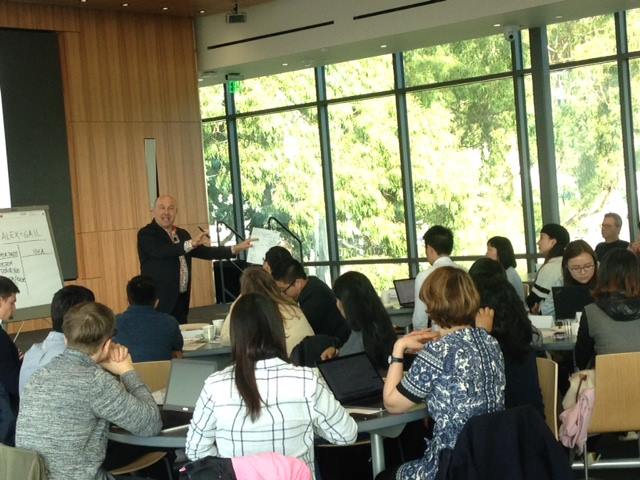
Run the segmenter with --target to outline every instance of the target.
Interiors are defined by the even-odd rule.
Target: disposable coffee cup
[[[222,326],[224,322],[224,319],[215,319],[217,320],[212,320],[212,325],[215,329],[215,337],[219,337],[221,333]]]
[[[205,341],[209,343],[213,342],[215,338],[216,334],[216,328],[213,324],[209,326],[205,326],[203,329],[203,336]]]

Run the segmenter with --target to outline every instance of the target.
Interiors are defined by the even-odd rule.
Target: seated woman
[[[480,307],[479,295],[469,275],[460,269],[452,267],[440,267],[431,273],[421,288],[419,297],[427,306],[430,318],[440,327],[439,333],[419,331],[405,336],[396,341],[385,383],[383,397],[385,406],[390,413],[405,412],[418,403],[425,403],[435,423],[432,440],[428,441],[423,458],[403,464],[399,467],[382,473],[376,478],[384,480],[394,478],[402,480],[416,479],[429,480],[437,478],[439,455],[442,450],[454,447],[459,433],[470,417],[503,409],[505,380],[503,359],[498,342],[483,329],[474,328],[475,319]],[[409,371],[403,378],[402,359],[406,351],[419,351]]]
[[[581,318],[575,348],[575,361],[579,369],[592,368],[595,355],[632,352],[640,352],[640,260],[629,250],[617,249],[607,254],[600,266],[593,296],[596,302],[586,306]]]
[[[278,314],[284,326],[287,356],[289,355],[295,346],[302,341],[305,337],[314,335],[314,332],[304,314],[294,301],[282,293],[271,276],[261,268],[256,266],[245,269],[240,280],[241,296],[251,293],[258,293],[271,299],[278,307]],[[230,311],[225,320],[221,329],[220,338],[221,343],[230,344],[230,317],[238,300],[231,305]]]
[[[351,329],[351,334],[339,351],[340,356],[365,351],[377,367],[385,370],[388,366],[388,359],[396,339],[396,335],[388,314],[369,279],[360,272],[350,271],[340,276],[334,284],[333,290],[337,298],[337,307]]]
[[[533,405],[544,417],[544,406],[539,384],[535,352],[531,346],[533,335],[532,326],[524,306],[513,287],[506,279],[504,275],[486,275],[492,268],[484,264],[498,263],[488,258],[475,261],[469,272],[479,292],[481,305],[492,310],[494,315],[478,316],[475,327],[484,328],[497,340],[504,357],[505,371],[505,407],[509,408],[524,405]]]
[[[553,287],[562,286],[563,282],[562,271],[562,257],[564,250],[570,239],[569,234],[565,228],[557,224],[550,223],[543,226],[540,232],[540,236],[537,243],[540,254],[544,255],[545,261],[538,271],[530,293],[526,300],[531,313],[546,315],[555,315],[555,310],[551,293]]]
[[[563,283],[563,289],[554,292],[554,304],[556,308],[556,317],[561,319],[574,318],[577,312],[582,312],[585,306],[593,302],[591,294],[596,282],[598,265],[596,256],[590,245],[583,240],[575,240],[568,244],[563,255],[562,263]]]
[[[233,365],[213,374],[206,380],[196,405],[186,440],[186,456],[194,461],[206,456],[237,457],[266,452],[274,452],[303,460],[314,473],[314,433],[335,444],[343,445],[353,443],[357,435],[357,425],[313,369],[293,366],[286,362],[284,331],[276,303],[258,293],[243,294],[237,301],[231,313],[230,326]]]
[[[524,304],[525,301],[523,283],[515,269],[517,265],[512,244],[508,238],[499,236],[494,236],[488,240],[486,256],[487,257],[500,263],[505,271],[507,279],[514,289]]]

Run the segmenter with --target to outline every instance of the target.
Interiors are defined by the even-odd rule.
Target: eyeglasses
[[[569,270],[573,273],[584,273],[589,271],[595,268],[595,264],[591,263],[593,264],[589,264],[580,266],[569,267]]]
[[[281,289],[281,292],[284,294],[295,284],[296,280],[294,280],[288,284],[286,288]]]

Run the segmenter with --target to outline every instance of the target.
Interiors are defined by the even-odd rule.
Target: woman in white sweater
[[[306,337],[314,335],[314,332],[303,312],[294,301],[282,293],[269,273],[259,267],[249,267],[243,273],[240,280],[241,296],[251,293],[258,293],[270,299],[277,305],[284,328],[287,355],[290,355],[294,347]],[[220,340],[223,344],[230,344],[230,317],[237,300],[232,305],[221,329]]]

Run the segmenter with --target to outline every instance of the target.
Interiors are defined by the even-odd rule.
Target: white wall
[[[241,73],[245,78],[358,58],[502,32],[502,27],[493,27],[495,23],[516,25],[522,28],[632,8],[640,6],[639,0],[450,0],[354,21],[354,16],[401,6],[415,4],[420,0],[277,0],[246,9],[248,18],[245,24],[226,24],[224,14],[196,18],[196,34],[199,72],[205,72],[205,83],[220,83],[228,72]],[[212,49],[208,47],[321,23],[333,21],[333,25]],[[386,43],[387,49],[380,48]]]

